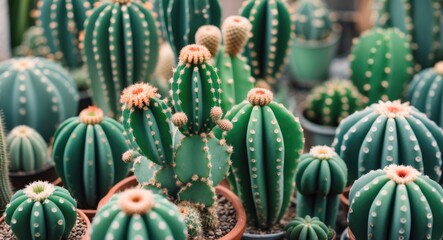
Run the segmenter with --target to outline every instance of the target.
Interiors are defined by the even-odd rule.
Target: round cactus
[[[302,39],[308,41],[312,40],[319,41],[326,39],[332,34],[333,30],[333,22],[331,19],[329,11],[325,5],[322,0],[304,0],[300,2],[296,12],[294,16],[295,20],[295,38]]]
[[[43,35],[43,28],[36,26],[32,26],[26,30],[23,35],[23,39],[19,46],[14,49],[14,55],[19,56],[33,56],[46,58],[50,59],[54,57],[53,56],[50,51],[50,49],[47,45],[47,41]]]
[[[79,203],[82,208],[95,208],[100,200],[114,184],[126,177],[128,172],[128,167],[122,160],[122,154],[128,150],[123,134],[123,127],[116,121],[108,117],[104,117],[102,110],[96,107],[90,107],[83,110],[78,117],[72,117],[61,124],[54,137],[53,150],[53,156],[57,173]]]
[[[330,232],[328,228],[325,223],[324,223],[316,217],[311,218],[310,216],[305,216],[304,218],[300,217],[297,217],[293,220],[288,223],[285,228],[286,236],[287,240],[325,240],[330,239]]]
[[[7,206],[5,214],[5,221],[10,227],[17,239],[55,239],[53,240],[67,239],[76,222],[77,217],[76,208],[77,207],[75,199],[72,198],[68,191],[63,188],[50,184],[47,182],[37,181],[28,185],[23,189],[16,192]]]
[[[33,128],[43,136],[47,142],[58,127],[59,123],[68,118],[75,115],[77,111],[78,95],[75,84],[69,73],[56,63],[40,58],[32,58],[14,58],[0,64],[0,109],[4,111],[6,129],[10,130],[16,126],[21,125],[26,125]]]
[[[349,170],[348,181],[349,186],[353,181],[372,170],[379,169],[391,164],[400,164],[412,166],[436,181],[440,180],[442,163],[441,152],[443,149],[443,130],[421,113],[407,103],[402,104],[398,101],[391,102],[380,102],[353,114],[341,122],[337,130],[333,145],[336,151],[346,163]]]
[[[307,104],[305,112],[306,118],[313,122],[321,125],[334,126],[338,126],[342,120],[356,111],[361,109],[364,104],[363,97],[349,80],[334,79],[326,82],[321,85],[314,88],[307,98]]]
[[[202,236],[203,231],[202,226],[202,222],[199,211],[197,209],[187,202],[183,202],[178,205],[178,208],[181,214],[184,219],[185,224],[187,227],[188,238],[191,239],[200,239],[198,238]]]
[[[380,100],[387,101],[401,99],[405,94],[406,88],[414,73],[413,64],[413,58],[409,42],[407,36],[397,29],[373,29],[363,33],[360,38],[354,41],[351,54],[351,80],[361,93],[369,99],[369,103],[374,103]]]
[[[13,172],[18,172],[22,171],[27,172],[38,170],[52,163],[48,153],[48,147],[44,139],[33,129],[23,125],[14,128],[7,136],[6,141],[10,158],[10,170]]]
[[[349,195],[350,203],[350,207],[348,215],[348,223],[350,230],[356,239],[441,239],[443,236],[443,228],[440,226],[443,221],[443,189],[439,184],[425,176],[412,167],[408,166],[389,165],[382,170],[371,171],[357,180],[352,187]]]
[[[165,198],[150,191],[139,189],[131,189],[115,195],[111,198],[109,202],[99,209],[92,223],[91,240],[114,239],[163,239],[186,240],[187,232],[184,220],[176,206]]]

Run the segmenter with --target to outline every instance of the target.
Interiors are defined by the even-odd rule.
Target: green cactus
[[[53,164],[49,156],[48,151],[48,147],[45,141],[42,136],[35,131],[35,130],[24,125],[16,127],[10,132],[6,138],[6,143],[8,148],[8,152],[11,160],[10,167],[10,171],[15,172],[21,172],[19,171],[27,172],[39,170],[48,165]]]
[[[197,239],[202,236],[203,231],[202,226],[202,221],[200,215],[199,210],[194,207],[188,202],[183,202],[179,204],[178,203],[178,208],[181,214],[184,219],[185,224],[187,227],[188,239]]]
[[[116,121],[108,117],[104,117],[103,111],[96,107],[92,106],[83,110],[78,117],[72,117],[61,124],[54,137],[53,150],[53,156],[57,173],[79,203],[82,208],[95,208],[100,200],[108,191],[113,185],[127,176],[129,168],[127,164],[122,161],[122,154],[128,150],[123,134],[123,127]]]
[[[301,156],[297,169],[295,178],[297,193],[297,215],[301,217],[308,216],[314,216],[318,218],[329,226],[334,227],[336,220],[339,207],[339,195],[345,190],[347,179],[347,168],[345,162],[335,153],[333,149],[327,146],[316,146],[311,148],[310,152]]]
[[[33,13],[36,9],[36,0],[23,0],[25,1],[8,0],[9,11],[11,38],[11,47],[14,48],[21,44],[22,40],[27,29],[31,27],[34,23],[34,18]]]
[[[317,41],[321,41],[327,39],[332,33],[334,24],[331,18],[329,10],[321,0],[304,0],[300,2],[296,12],[294,16],[295,20],[295,37],[298,39],[302,39],[308,41],[312,40]]]
[[[230,178],[230,183],[236,193],[241,199],[245,208],[250,225],[266,228],[273,226],[283,217],[289,205],[294,189],[295,170],[297,166],[297,161],[303,148],[303,133],[299,122],[284,106],[272,101],[272,92],[266,89],[254,88],[248,94],[248,100],[236,105],[227,113],[226,118],[233,122],[233,130],[222,134],[219,128],[214,130],[216,136],[225,138],[227,143],[235,147],[232,157],[232,164],[231,173],[235,179]]]
[[[44,139],[48,142],[58,126],[61,122],[77,113],[78,95],[75,84],[68,72],[59,65],[45,59],[28,57],[26,58],[14,58],[1,63],[0,66],[0,109],[4,110],[6,130],[10,130],[16,126],[21,125],[26,125],[34,129],[42,135]]]
[[[94,9],[92,13],[85,22],[84,46],[88,70],[91,80],[91,87],[93,100],[96,105],[103,109],[106,115],[115,118],[119,117],[121,107],[119,101],[121,91],[126,87],[137,82],[147,82],[155,70],[158,56],[159,38],[157,32],[157,27],[151,12],[140,2],[128,0],[113,0],[112,3],[108,2],[104,2],[98,7]]]
[[[441,178],[442,164],[441,152],[443,149],[443,131],[437,125],[416,109],[409,106],[409,102],[401,104],[399,100],[392,102],[380,102],[353,114],[347,118],[338,126],[335,138],[333,144],[335,150],[345,162],[348,168],[348,185],[352,184],[353,181],[372,170],[379,169],[391,164],[397,164],[410,165],[437,182]]]
[[[414,76],[413,80],[409,85],[407,98],[413,106],[417,108],[420,111],[426,114],[427,117],[435,122],[439,126],[443,129],[443,107],[442,103],[443,91],[443,62],[439,62],[432,68],[425,69],[420,72]]]
[[[78,89],[80,90],[84,90],[89,89],[90,81],[88,72],[86,66],[83,66],[78,68],[70,70],[70,74],[74,80]]]
[[[382,169],[371,171],[357,180],[352,187],[349,195],[350,205],[348,216],[348,223],[350,230],[356,239],[433,239],[437,240],[443,238],[443,228],[440,226],[443,221],[443,189],[439,184],[427,177],[423,175],[411,166],[404,166],[390,165]]]
[[[26,30],[23,35],[23,39],[21,43],[14,50],[14,55],[19,56],[33,56],[46,58],[50,59],[54,57],[50,50],[49,46],[47,45],[47,41],[43,34],[43,28],[36,26],[32,26]]]
[[[281,72],[285,66],[288,53],[290,49],[290,43],[294,29],[291,19],[290,13],[286,1],[280,0],[246,0],[241,11],[241,15],[249,20],[252,25],[252,35],[245,48],[245,56],[247,57],[252,68],[252,75],[257,80],[266,80],[269,84],[274,84],[276,79],[280,78]]]
[[[10,227],[17,239],[27,239],[31,240],[42,239],[55,239],[53,240],[67,239],[76,222],[77,216],[76,209],[77,205],[75,199],[71,197],[68,191],[61,187],[55,186],[47,182],[37,181],[28,185],[23,189],[16,192],[8,205],[5,214],[5,221]]]
[[[288,223],[285,228],[286,236],[287,240],[324,240],[331,239],[330,232],[326,224],[321,221],[318,217],[311,218],[309,215],[304,217],[297,217],[293,220]]]
[[[6,206],[9,202],[12,195],[12,189],[9,177],[9,160],[7,152],[5,131],[4,128],[4,121],[3,114],[0,110],[0,215],[5,211]]]
[[[184,220],[176,206],[160,195],[154,194],[150,191],[141,189],[131,189],[115,195],[111,198],[109,202],[99,209],[92,223],[91,240],[114,239],[163,239],[186,240],[187,232]]]
[[[363,97],[349,80],[334,79],[326,82],[319,86],[315,87],[307,97],[306,109],[304,113],[307,119],[320,125],[333,126],[338,126],[341,121],[345,118],[363,107],[364,103]]]
[[[388,28],[391,27],[397,28],[409,36],[412,42],[415,60],[423,68],[427,68],[431,66],[443,57],[443,39],[439,30],[442,26],[441,10],[443,6],[442,1],[434,0],[415,1],[409,0],[398,1],[392,0],[381,0],[377,5],[378,18],[376,24],[380,27]]]
[[[360,38],[354,41],[350,58],[351,74],[351,80],[361,93],[368,98],[369,103],[375,103],[380,100],[387,101],[401,99],[405,94],[406,88],[414,73],[413,64],[413,58],[409,42],[405,34],[397,29],[381,29],[377,29],[369,30],[363,33]]]

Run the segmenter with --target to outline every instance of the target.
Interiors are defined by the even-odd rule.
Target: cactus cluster
[[[286,236],[287,240],[324,240],[331,239],[331,235],[330,231],[325,223],[324,223],[316,217],[311,218],[309,215],[304,217],[297,217],[293,220],[288,223],[285,228]]]
[[[326,39],[332,34],[333,30],[334,23],[331,18],[330,12],[325,5],[322,0],[304,0],[299,3],[297,10],[294,15],[295,27],[295,37],[300,40],[312,41],[321,41]]]
[[[384,101],[401,99],[406,93],[406,88],[414,73],[413,64],[413,57],[410,44],[406,35],[397,29],[383,29],[378,28],[364,32],[359,39],[354,40],[352,50],[350,57],[351,63],[351,80],[361,93],[368,98],[369,103],[375,103],[380,100]]]
[[[7,152],[6,137],[4,126],[4,121],[3,114],[0,110],[0,215],[5,211],[6,206],[9,202],[12,195],[12,190],[10,181],[9,176],[9,156]]]
[[[443,236],[443,229],[440,224],[443,220],[443,189],[438,183],[423,175],[411,166],[407,166],[389,165],[382,169],[371,171],[357,180],[352,187],[349,195],[350,203],[350,207],[348,215],[348,223],[350,230],[356,239],[441,239]]]
[[[333,145],[336,151],[345,162],[349,170],[348,181],[349,186],[353,181],[372,170],[379,169],[391,164],[398,164],[409,165],[428,176],[435,181],[439,181],[442,171],[441,167],[442,163],[441,151],[443,150],[443,130],[430,120],[423,114],[413,107],[409,106],[409,103],[401,103],[399,100],[391,102],[380,102],[353,114],[341,122],[337,129],[336,135]]]

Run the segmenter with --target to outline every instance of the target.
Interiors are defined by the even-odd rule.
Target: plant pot
[[[55,168],[53,164],[48,164],[41,169],[29,172],[10,172],[9,175],[13,189],[18,190],[22,189],[28,184],[38,180],[45,181],[47,181],[55,185],[61,181],[58,176],[55,170]]]
[[[305,118],[304,114],[306,106],[303,102],[302,108],[298,114],[299,119],[305,134],[305,149],[309,150],[311,146],[324,145],[331,146],[335,136],[336,128],[337,127],[319,125]]]
[[[249,240],[260,239],[273,240],[277,240],[284,239],[285,237],[286,232],[282,232],[267,234],[256,234],[244,233],[242,237],[242,240]]]
[[[85,215],[89,220],[89,221],[93,222],[92,221],[95,216],[97,212],[97,210],[95,209],[78,209],[85,214]]]

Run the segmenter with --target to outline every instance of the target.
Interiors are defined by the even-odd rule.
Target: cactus
[[[352,184],[353,181],[372,170],[378,169],[391,164],[397,164],[410,165],[431,178],[436,181],[440,180],[442,163],[441,152],[443,149],[443,130],[416,109],[407,103],[402,104],[399,100],[392,102],[380,102],[353,114],[340,123],[337,129],[336,136],[333,143],[335,150],[345,162],[348,168],[348,185]]]
[[[231,173],[235,177],[235,181],[230,177],[230,183],[236,193],[241,199],[245,208],[250,225],[266,228],[271,227],[283,217],[289,205],[294,189],[295,170],[297,166],[297,161],[303,148],[303,133],[299,122],[284,106],[273,101],[273,95],[269,90],[258,88],[251,89],[247,96],[247,100],[233,107],[226,115],[226,119],[231,120],[233,124],[233,130],[223,134],[218,128],[214,130],[216,136],[225,139],[227,143],[235,147],[232,157],[232,164]]]
[[[363,107],[364,103],[363,97],[349,80],[334,79],[326,82],[321,85],[314,88],[307,98],[307,101],[305,113],[306,118],[315,123],[328,126],[338,126],[341,121],[345,118]]]
[[[413,106],[417,108],[420,111],[426,114],[427,117],[435,122],[439,126],[443,129],[443,106],[441,100],[443,96],[443,84],[442,80],[443,72],[443,62],[438,62],[433,68],[429,68],[422,71],[414,76],[413,80],[409,86],[407,98]]]
[[[42,135],[44,139],[48,142],[58,126],[58,124],[67,118],[75,115],[77,111],[78,95],[74,81],[62,67],[50,61],[40,58],[28,58],[13,58],[0,64],[0,109],[4,110],[6,130],[10,130],[16,126],[21,125],[26,125],[34,129]]]
[[[300,2],[296,12],[294,16],[295,20],[295,37],[298,39],[302,39],[308,41],[321,41],[327,39],[332,33],[334,24],[331,18],[330,13],[324,3],[320,0],[304,0]]]
[[[375,29],[364,32],[358,39],[354,41],[350,58],[351,62],[351,79],[354,84],[363,95],[367,97],[370,104],[375,103],[380,100],[387,101],[401,99],[405,94],[407,85],[411,79],[414,72],[413,65],[413,58],[407,37],[398,29]]]
[[[287,240],[324,240],[331,239],[330,232],[328,228],[325,223],[324,223],[316,217],[311,218],[310,216],[305,216],[304,218],[300,217],[297,217],[293,220],[288,223],[285,228],[286,236]]]
[[[92,223],[91,240],[111,239],[166,239],[185,240],[187,233],[184,220],[176,206],[165,198],[150,191],[139,189],[129,189],[112,197],[109,202],[99,209]]]
[[[89,73],[91,80],[91,87],[93,100],[96,105],[103,109],[106,115],[117,119],[120,113],[120,107],[119,99],[122,89],[136,82],[147,81],[155,70],[158,56],[159,37],[158,37],[156,24],[151,12],[140,2],[128,0],[114,0],[111,2],[105,2],[95,9],[85,22],[84,46]]]
[[[352,187],[349,195],[350,203],[350,207],[348,215],[348,223],[350,230],[357,239],[441,239],[443,236],[443,229],[440,224],[443,220],[443,190],[440,185],[419,172],[411,166],[405,166],[389,165],[382,169],[371,171],[357,180]]]
[[[347,168],[345,162],[335,153],[333,149],[327,146],[316,146],[311,148],[310,152],[301,156],[297,169],[296,175],[297,203],[297,215],[303,217],[308,215],[317,217],[329,226],[334,227],[336,220],[339,207],[339,195],[345,190],[347,178]]]
[[[284,0],[248,0],[244,2],[240,15],[249,19],[252,25],[252,35],[247,44],[245,50],[245,56],[247,57],[252,68],[252,75],[257,80],[264,80],[273,85],[279,77],[284,67],[290,47],[290,41],[294,32],[294,26],[291,20],[289,8]]]
[[[36,26],[32,26],[24,32],[22,42],[14,50],[14,55],[19,56],[33,56],[46,58],[50,59],[55,57],[51,54],[49,46],[47,45],[47,41],[43,34],[43,28]]]
[[[387,0],[382,0],[375,6],[378,6],[378,14],[377,25],[384,28],[392,27],[397,28],[404,32],[412,42],[415,60],[422,68],[426,68],[430,67],[443,57],[443,50],[442,46],[443,42],[439,29],[441,28],[441,10],[443,6],[441,1],[435,0],[416,1],[408,0],[401,1]]]
[[[16,127],[10,132],[6,138],[6,143],[8,148],[8,152],[11,160],[10,169],[13,172],[18,172],[22,171],[26,172],[35,171],[41,169],[49,164],[53,164],[49,156],[48,151],[48,147],[44,139],[35,130],[24,125]]]
[[[9,167],[8,169],[9,162],[8,153],[7,155],[6,139],[4,127],[4,121],[3,114],[0,110],[0,215],[5,211],[6,206],[9,202],[12,195],[12,189],[9,177]]]
[[[11,47],[14,48],[21,44],[24,35],[28,28],[29,28],[34,24],[34,20],[33,11],[35,11],[36,5],[36,1],[34,0],[17,1],[13,0],[9,0],[8,3],[9,9],[10,27],[11,35],[10,33],[11,41]]]
[[[61,187],[55,186],[47,182],[37,181],[28,185],[23,189],[16,192],[7,207],[5,214],[5,221],[10,227],[17,239],[55,239],[53,240],[67,239],[76,222],[77,217],[76,208],[77,207],[75,199],[73,199],[67,190]]]
[[[79,203],[82,208],[95,208],[100,200],[114,184],[126,177],[128,172],[129,168],[121,159],[124,152],[129,149],[122,134],[123,128],[118,122],[108,117],[104,117],[103,111],[97,107],[91,106],[81,111],[79,117],[73,117],[63,122],[57,131],[54,137],[53,150],[53,156],[57,173]]]
[[[181,214],[184,219],[185,224],[187,227],[188,238],[191,239],[197,239],[201,236],[202,236],[203,231],[202,226],[202,222],[199,211],[197,209],[187,202],[183,202],[179,204],[178,203],[178,208]]]

